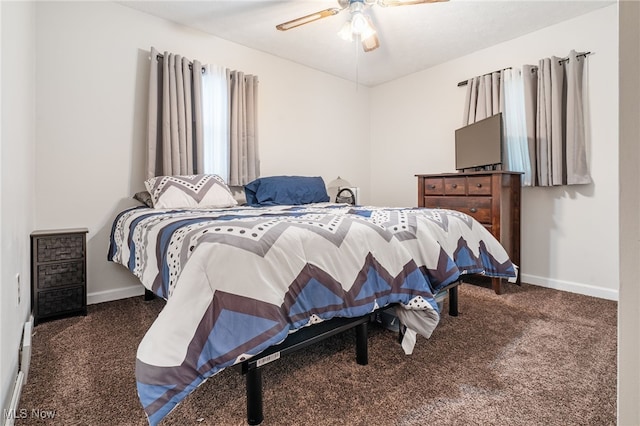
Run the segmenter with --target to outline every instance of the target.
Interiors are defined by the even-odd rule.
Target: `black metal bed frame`
[[[366,315],[355,318],[335,318],[302,329],[289,335],[282,343],[271,347],[241,364],[241,370],[246,376],[247,421],[249,425],[259,425],[263,420],[262,377],[261,367],[286,355],[321,341],[327,338],[354,328],[356,332],[356,362],[360,365],[368,365],[368,324],[375,315],[375,311]],[[439,295],[447,291],[449,295],[449,316],[458,316],[458,286],[460,280],[440,290]],[[400,326],[399,340],[401,341],[403,336],[403,327]]]
[[[360,365],[368,365],[368,324],[375,315],[377,311],[355,318],[336,318],[306,327],[290,335],[281,343],[271,347],[241,364],[241,372],[246,375],[247,421],[249,425],[259,425],[263,420],[262,375],[261,367],[286,355],[295,352],[308,346],[319,342],[327,338],[354,328],[356,332],[356,362]],[[458,316],[458,286],[462,281],[457,281],[439,291],[437,296],[448,292],[449,300],[449,316]],[[144,301],[148,301],[157,297],[151,290],[145,289]],[[400,326],[399,341],[403,338],[403,326]],[[389,308],[385,306],[379,310]]]

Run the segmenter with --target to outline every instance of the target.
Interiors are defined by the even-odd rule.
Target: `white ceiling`
[[[275,25],[311,13],[338,6],[336,0],[305,0],[301,1],[247,0],[215,1],[121,1],[123,5],[200,30],[206,33],[350,80],[372,86],[410,74],[496,44],[500,43],[614,3],[615,0],[578,0],[562,1],[540,0],[451,0],[447,2],[389,7],[374,6],[367,9],[378,32],[381,47],[365,54],[360,47],[339,38],[336,34],[348,17],[348,11],[283,32],[275,30]]]

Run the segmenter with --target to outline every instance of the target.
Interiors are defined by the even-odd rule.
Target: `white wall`
[[[143,187],[145,164],[144,151],[146,122],[147,82],[150,46],[200,60],[204,63],[215,63],[256,75],[260,77],[259,112],[262,175],[288,174],[321,175],[327,183],[339,175],[362,187],[365,201],[368,195],[369,90],[346,81],[143,13],[115,3],[95,2],[38,2],[36,8],[37,23],[36,42],[38,61],[36,77],[37,102],[36,193],[36,228],[88,227],[88,281],[89,303],[134,294],[142,288],[135,278],[123,268],[106,261],[109,232],[113,218],[123,207],[136,204],[129,197]],[[111,292],[122,288],[126,289],[117,294]]]
[[[33,230],[34,216],[34,154],[35,134],[34,130],[35,110],[34,74],[35,68],[34,7],[32,3],[22,2],[0,2],[1,65],[0,80],[1,105],[0,168],[0,233],[1,237],[0,258],[0,378],[0,410],[8,407],[18,368],[19,350],[23,324],[29,314],[30,307],[29,276],[29,234]],[[17,281],[16,274],[20,274],[20,286]]]
[[[138,283],[124,269],[104,261],[112,217],[123,207],[134,204],[129,196],[142,188],[149,46],[260,75],[260,137],[263,175],[284,174],[321,175],[328,181],[339,175],[362,188],[362,202],[387,205],[416,205],[417,197],[416,173],[453,172],[453,133],[460,126],[465,89],[456,87],[458,81],[508,66],[518,66],[551,55],[565,56],[570,49],[595,51],[590,60],[591,103],[593,116],[591,162],[594,184],[577,187],[523,189],[522,272],[526,282],[615,299],[618,288],[618,235],[607,230],[617,226],[617,93],[610,88],[617,86],[617,27],[616,6],[609,7],[372,89],[356,88],[353,83],[147,15],[115,3],[89,2],[37,2],[37,66],[36,228],[89,227],[89,302],[102,300],[102,293],[123,287],[140,291]]]
[[[554,188],[524,188],[522,196],[522,279],[526,282],[613,299],[617,299],[618,285],[618,164],[617,91],[618,71],[617,6],[613,5],[596,11],[380,86],[371,89],[371,189],[372,204],[401,205],[417,205],[417,180],[413,174],[454,172],[454,130],[461,127],[463,106],[466,88],[457,87],[457,83],[471,77],[507,67],[518,67],[524,64],[537,64],[538,59],[551,56],[566,56],[571,49],[595,52],[589,59],[592,130],[590,162],[594,183],[590,185]]]

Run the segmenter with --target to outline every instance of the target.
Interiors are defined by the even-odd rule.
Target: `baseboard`
[[[581,283],[559,280],[555,280],[528,274],[521,274],[521,278],[522,282],[543,287],[585,295],[609,300],[618,301],[619,299],[619,292],[616,290],[589,285]]]
[[[118,300],[133,297],[144,295],[144,287],[141,285],[137,286],[132,286],[124,287],[116,289],[97,292],[89,293],[87,296],[87,304],[94,304]]]
[[[10,404],[8,409],[3,410],[4,426],[13,426],[16,418],[21,417],[21,412],[18,407],[20,397],[24,382],[24,375],[22,371],[19,371],[17,375],[13,392]]]

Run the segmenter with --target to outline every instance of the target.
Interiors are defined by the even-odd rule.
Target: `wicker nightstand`
[[[34,231],[31,235],[31,302],[35,326],[43,319],[81,314],[86,316],[86,235],[88,231],[86,228]]]

